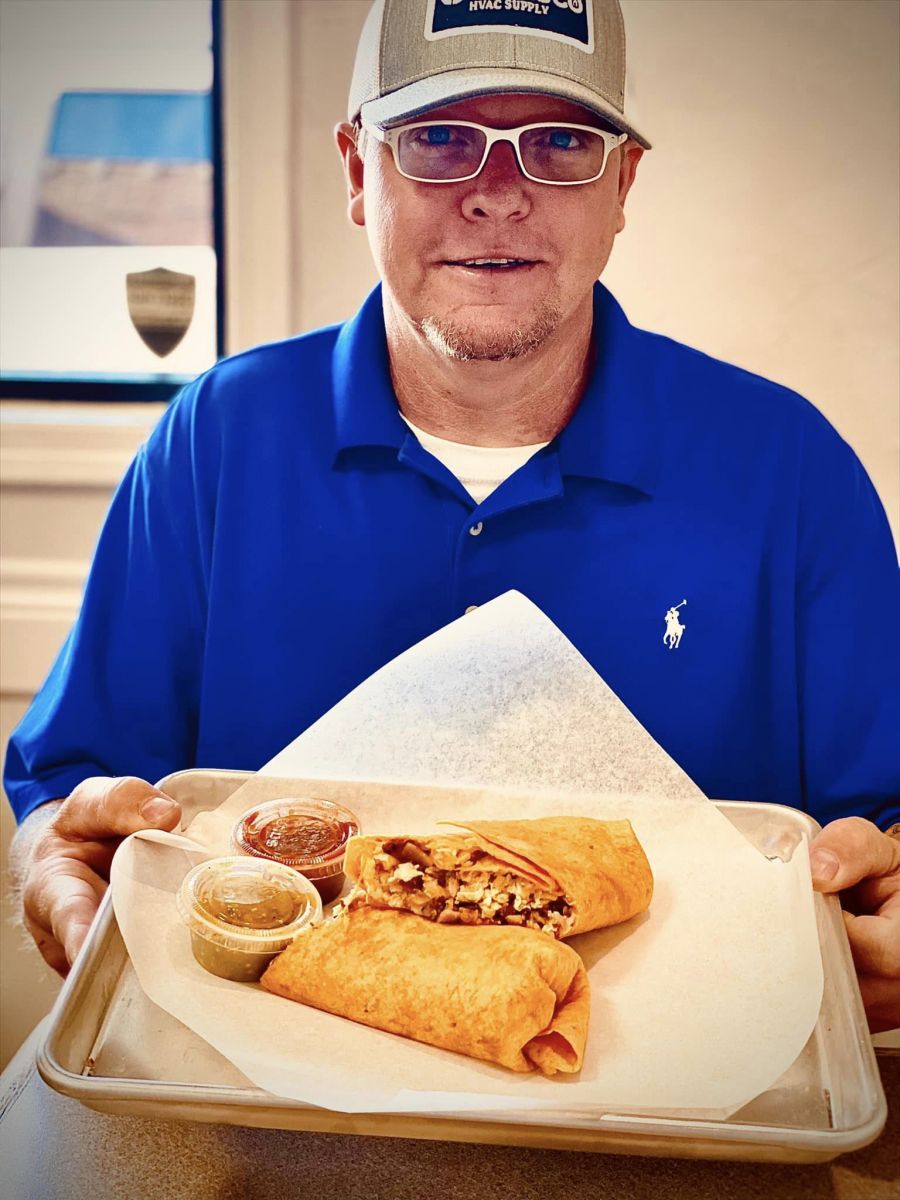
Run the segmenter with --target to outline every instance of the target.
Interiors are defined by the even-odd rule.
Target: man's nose
[[[494,144],[479,175],[471,181],[462,203],[464,215],[471,219],[488,217],[496,219],[514,219],[526,216],[532,207],[527,188],[528,181],[520,169],[515,150],[511,142],[501,141]]]

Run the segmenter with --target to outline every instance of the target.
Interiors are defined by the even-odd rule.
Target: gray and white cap
[[[348,115],[352,123],[360,118],[384,128],[419,116],[433,107],[475,96],[497,93],[535,93],[561,97],[590,109],[648,149],[650,144],[625,117],[625,31],[618,0],[375,0],[360,38],[350,92]]]

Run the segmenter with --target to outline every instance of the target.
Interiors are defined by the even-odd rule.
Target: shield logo
[[[159,357],[165,357],[181,342],[193,318],[195,303],[195,277],[163,268],[126,274],[128,311],[133,324],[140,337],[150,350]]]

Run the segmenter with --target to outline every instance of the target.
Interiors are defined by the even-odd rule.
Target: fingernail
[[[65,939],[64,947],[67,960],[70,966],[73,964],[85,940],[90,929],[90,924],[79,924],[71,929]]]
[[[831,880],[837,875],[840,865],[839,860],[835,854],[827,850],[815,849],[810,856],[810,863],[812,875],[816,878],[823,881]]]
[[[145,802],[141,807],[140,812],[142,817],[149,822],[156,823],[170,816],[176,804],[171,800],[163,797],[154,797]]]

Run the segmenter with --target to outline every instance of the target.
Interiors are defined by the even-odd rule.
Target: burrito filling
[[[358,885],[346,900],[351,909],[367,903],[411,912],[441,924],[479,924],[517,925],[564,937],[573,926],[572,908],[559,890],[548,890],[539,882],[517,873],[474,844],[451,850],[439,847],[430,850],[415,842],[399,839],[384,842],[383,849],[364,861]]]

